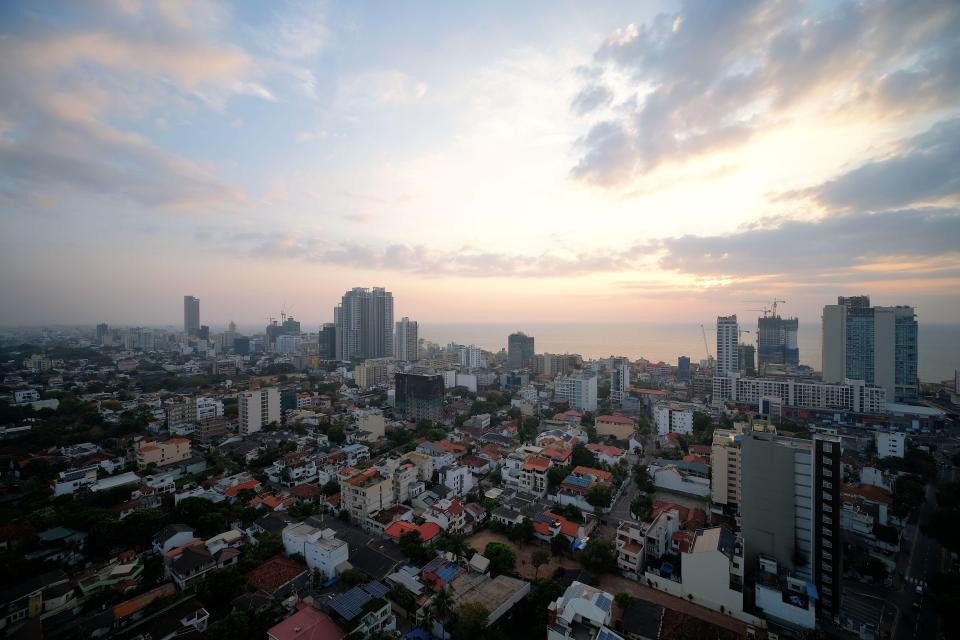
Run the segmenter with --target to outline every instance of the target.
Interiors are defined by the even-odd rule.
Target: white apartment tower
[[[617,407],[621,407],[631,381],[631,370],[629,362],[623,358],[614,358],[611,376],[610,399],[611,406]]]
[[[415,362],[419,360],[418,322],[412,321],[407,317],[403,317],[400,321],[396,323],[394,345],[395,343],[395,356],[398,361]]]
[[[739,373],[739,361],[738,352],[739,332],[736,314],[730,316],[721,316],[717,318],[717,356],[716,361],[717,375],[721,376]]]
[[[279,423],[281,418],[280,403],[280,393],[277,386],[241,392],[238,397],[239,421],[239,433],[244,436],[261,431],[266,426],[272,423]]]
[[[597,408],[597,376],[595,372],[587,370],[575,370],[569,374],[559,376],[555,382],[555,399],[559,401],[568,401],[571,407],[580,411],[596,412]]]

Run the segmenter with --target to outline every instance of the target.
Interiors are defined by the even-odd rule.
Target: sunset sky
[[[922,322],[957,322],[960,307],[960,2],[824,2],[480,2],[215,3],[106,0],[100,2],[0,3],[0,323],[177,324],[185,293],[201,297],[204,323],[261,322],[284,307],[309,323],[332,321],[332,307],[350,286],[384,286],[394,292],[397,313],[427,322],[530,321],[663,321],[702,319],[757,307],[750,299],[786,299],[785,311],[811,323],[837,295],[869,293],[876,304],[915,304]]]

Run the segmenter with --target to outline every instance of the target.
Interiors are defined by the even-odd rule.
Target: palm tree
[[[452,614],[454,602],[452,597],[447,587],[443,586],[434,596],[428,608],[428,618],[431,622],[435,620],[444,626],[449,622]]]

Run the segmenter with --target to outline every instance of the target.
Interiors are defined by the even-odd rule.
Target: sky
[[[913,304],[922,323],[957,322],[960,307],[960,2],[912,0],[845,2],[601,2],[365,3],[100,0],[64,3],[3,2],[0,18],[0,325],[50,323],[179,324],[184,294],[200,297],[204,324],[261,323],[283,310],[310,324],[332,320],[332,308],[351,286],[383,286],[395,293],[395,312],[425,322],[663,322],[700,320],[760,308],[766,300],[782,299],[781,311],[810,323],[839,295],[870,294],[875,304]]]

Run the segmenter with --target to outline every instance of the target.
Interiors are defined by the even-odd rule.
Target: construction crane
[[[708,362],[711,356],[705,331],[704,325],[701,323],[700,325],[704,344],[707,357]]]
[[[771,317],[778,317],[777,308],[777,304],[785,304],[786,300],[775,299],[771,301],[767,300],[744,300],[740,302],[749,303],[763,303],[764,307],[761,309],[747,309],[747,311],[763,312],[763,317],[773,316]],[[767,304],[771,305],[768,308]]]

